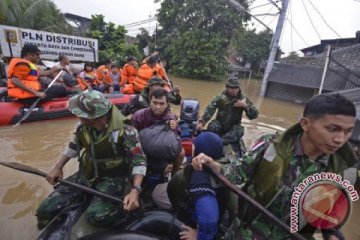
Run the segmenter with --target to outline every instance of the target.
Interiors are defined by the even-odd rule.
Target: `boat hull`
[[[73,116],[67,107],[68,98],[57,98],[40,104],[34,108],[32,112],[29,116],[24,122],[38,121],[43,120]],[[17,123],[28,109],[28,106],[24,106],[24,104],[11,100],[5,100],[0,103],[0,126],[9,125]],[[115,105],[120,109],[124,105],[128,103],[134,95],[124,94],[105,94],[108,99]]]

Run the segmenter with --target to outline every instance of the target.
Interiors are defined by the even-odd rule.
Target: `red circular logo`
[[[303,216],[306,220],[309,223],[313,226],[320,229],[327,229],[332,228],[343,225],[349,217],[351,209],[351,202],[349,198],[344,189],[341,188],[331,182],[319,182],[309,188],[305,193],[302,198],[302,202],[301,208]]]

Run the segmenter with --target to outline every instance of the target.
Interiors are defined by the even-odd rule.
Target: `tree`
[[[72,28],[66,21],[63,15],[53,2],[49,0],[0,0],[0,24],[33,29],[54,32],[70,34],[72,33]]]
[[[162,57],[168,61],[171,71],[178,75],[198,79],[205,79],[220,80],[227,77],[228,63],[226,62],[227,50],[230,40],[237,31],[242,29],[242,25],[243,21],[249,19],[246,14],[238,12],[231,7],[226,0],[163,0],[159,11],[157,17],[161,30],[158,31],[159,46]],[[246,0],[238,0],[246,7]]]
[[[264,31],[256,34],[255,30],[248,31],[238,32],[233,39],[232,44],[236,49],[240,56],[242,56],[244,63],[250,63],[253,69],[258,69],[262,61],[267,60],[270,52],[270,47],[272,38],[272,34],[268,31]]]
[[[137,48],[133,46],[126,46],[125,41],[125,35],[126,31],[123,26],[116,26],[113,22],[106,23],[104,20],[104,16],[100,14],[101,15],[92,15],[92,18],[90,26],[90,30],[87,36],[93,38],[98,39],[99,61],[102,62],[106,59],[111,59],[112,61],[116,61],[120,64],[123,64],[125,59],[127,55],[141,56]]]

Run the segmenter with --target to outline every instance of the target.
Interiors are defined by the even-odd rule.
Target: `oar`
[[[122,204],[123,202],[122,200],[113,196],[104,193],[85,186],[63,179],[58,179],[56,180],[62,184],[69,186],[82,191],[113,202]],[[39,170],[35,168],[18,163],[14,162],[0,162],[0,165],[25,172],[44,177],[48,176],[47,175],[46,173]]]
[[[38,98],[30,107],[26,113],[24,115],[16,124],[17,126],[19,125],[25,120],[29,117],[33,110],[37,105],[41,99],[42,98]],[[45,89],[45,94],[49,88],[53,85],[60,76],[64,70],[61,70],[51,82],[48,86],[46,90]]]
[[[221,182],[233,192],[241,198],[245,200],[271,220],[285,231],[290,234],[294,239],[303,240],[307,240],[299,234],[297,233],[293,233],[291,232],[289,227],[270,212],[259,203],[253,199],[227,179],[226,177],[212,169],[209,165],[205,164],[205,169],[209,171],[212,175],[216,176]]]

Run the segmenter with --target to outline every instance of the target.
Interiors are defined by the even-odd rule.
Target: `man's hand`
[[[159,55],[159,52],[158,51],[154,51],[151,55],[151,56],[155,56]]]
[[[235,107],[247,108],[248,106],[246,103],[246,99],[245,98],[241,100],[237,100],[233,105]]]
[[[197,240],[197,230],[185,225],[182,225],[182,227],[184,230],[179,233],[180,237],[181,240]]]
[[[202,131],[204,127],[204,122],[201,120],[200,119],[197,123],[196,129],[200,131]]]
[[[136,189],[132,189],[129,194],[126,195],[123,201],[123,206],[124,210],[131,211],[139,207],[139,201],[138,203],[139,195],[140,194]]]
[[[55,184],[57,179],[59,178],[62,179],[63,177],[63,172],[61,168],[56,167],[54,168],[47,174],[46,178],[48,182],[52,185],[54,185]]]
[[[337,236],[333,235],[332,235],[327,239],[330,240],[340,240]]]
[[[178,86],[175,86],[173,89],[173,90],[175,94],[175,95],[179,95],[180,94],[180,90]]]
[[[67,67],[58,66],[54,66],[51,70],[51,74],[57,73],[56,74],[62,70],[66,71],[67,72],[68,72],[66,68]]]
[[[42,99],[46,97],[46,93],[44,92],[36,91],[34,94],[35,96],[41,98]]]
[[[175,130],[177,126],[177,121],[175,120],[171,120],[170,119],[169,124],[170,129]]]

